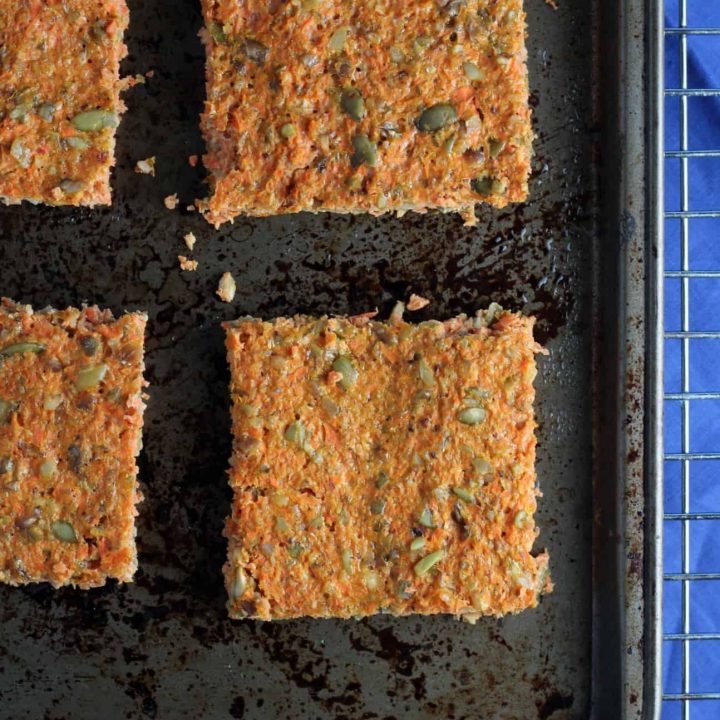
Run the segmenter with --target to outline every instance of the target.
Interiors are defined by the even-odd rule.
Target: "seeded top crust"
[[[463,316],[448,321],[408,325],[396,314],[388,324],[371,321],[372,313],[354,318],[282,318],[269,322],[246,318],[226,325],[231,384],[234,442],[230,478],[235,497],[226,528],[229,555],[225,570],[230,615],[237,618],[354,617],[380,613],[450,613],[471,621],[484,614],[501,615],[536,606],[540,594],[550,590],[546,554],[531,552],[537,533],[532,515],[536,509],[534,417],[533,410],[536,344],[532,336],[533,319],[491,310],[471,320]]]
[[[522,0],[366,0],[301,0],[290,2],[259,0],[203,0],[207,57],[207,100],[201,122],[208,150],[203,160],[210,172],[211,197],[199,204],[207,219],[216,226],[239,215],[266,215],[304,211],[365,212],[374,214],[435,209],[461,212],[468,223],[474,222],[474,205],[482,200],[498,207],[526,199],[530,164],[531,134]]]
[[[71,584],[84,588],[103,585],[108,577],[130,582],[136,569],[135,526],[136,505],[141,498],[137,487],[135,458],[140,448],[143,410],[143,335],[147,317],[135,312],[114,320],[110,312],[92,308],[36,311],[4,299],[0,308],[0,581],[15,585],[45,580],[55,586]]]
[[[66,0],[62,2],[33,0],[1,0],[0,5],[0,199],[7,203],[17,203],[24,200],[52,205],[91,205],[111,203],[110,170],[114,162],[115,130],[124,107],[120,99],[119,62],[127,53],[121,37],[128,24],[128,11],[124,0]]]

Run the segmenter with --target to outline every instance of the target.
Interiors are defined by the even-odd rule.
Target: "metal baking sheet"
[[[196,0],[130,0],[129,56],[122,67],[126,74],[153,72],[151,79],[126,93],[127,112],[119,129],[113,207],[99,210],[70,210],[25,206],[0,209],[1,293],[37,307],[94,302],[114,310],[145,309],[150,313],[146,358],[150,394],[140,475],[145,497],[138,520],[139,570],[135,584],[87,591],[0,587],[0,717],[19,718],[493,718],[498,720],[651,717],[644,691],[644,664],[625,670],[626,642],[643,641],[645,587],[642,570],[626,575],[635,602],[618,609],[621,592],[602,588],[603,571],[621,577],[623,557],[603,535],[607,521],[594,501],[592,458],[601,413],[614,429],[623,407],[599,408],[592,378],[623,384],[612,368],[601,372],[595,352],[601,332],[617,332],[601,300],[607,292],[598,217],[602,214],[598,157],[601,128],[616,132],[595,88],[604,64],[603,43],[615,47],[625,22],[614,1],[600,4],[612,11],[603,15],[594,2],[562,2],[556,12],[540,0],[527,0],[529,61],[536,139],[530,203],[502,211],[482,208],[477,228],[465,228],[457,216],[407,214],[403,219],[329,215],[245,219],[216,231],[185,206],[203,193],[202,172],[189,166],[187,156],[203,152],[196,121],[204,98],[203,51],[197,35],[201,20]],[[378,306],[385,313],[411,290],[434,299],[422,317],[445,317],[494,302],[538,316],[537,337],[550,350],[538,373],[538,469],[541,491],[538,547],[548,547],[556,590],[536,610],[501,620],[487,619],[472,627],[446,617],[393,619],[384,615],[360,621],[229,622],[221,573],[226,548],[221,533],[230,498],[225,472],[230,451],[227,375],[220,321],[242,314],[356,313]],[[233,305],[224,305],[213,295],[220,275],[230,269],[239,289]],[[176,256],[187,253],[181,237],[195,233],[198,271],[180,272]],[[157,179],[133,173],[136,160],[157,155]],[[624,482],[626,463],[608,472],[612,505]],[[175,212],[165,209],[162,198],[177,191],[181,202]],[[604,675],[597,665],[609,659],[619,664]],[[643,529],[635,527],[632,540],[644,547]],[[633,388],[633,400],[645,402],[645,390]],[[629,247],[645,242],[639,228]],[[605,708],[630,708],[609,716]],[[623,208],[610,204],[619,222]]]

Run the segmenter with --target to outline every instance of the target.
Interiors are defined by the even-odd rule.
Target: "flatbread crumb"
[[[415,294],[411,294],[410,298],[406,306],[407,310],[412,311],[420,310],[430,304],[430,300]]]
[[[196,238],[191,231],[184,236],[184,240],[186,245],[191,252],[196,244]]]
[[[178,202],[178,198],[176,193],[166,196],[164,199],[164,204],[167,209],[174,210],[177,206]]]
[[[196,167],[196,166],[198,162],[198,155],[192,155],[188,157],[188,162],[191,167]]]
[[[236,291],[236,283],[234,278],[230,272],[226,272],[221,276],[218,287],[216,292],[222,301],[229,303],[234,299]]]
[[[135,168],[135,172],[139,174],[148,174],[154,177],[155,175],[155,171],[156,157],[152,156],[145,159],[139,160],[136,163]]]
[[[178,255],[178,258],[181,269],[185,271],[195,271],[198,266],[198,261],[189,259],[185,256],[181,255]]]

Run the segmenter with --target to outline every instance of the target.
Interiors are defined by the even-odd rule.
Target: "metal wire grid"
[[[720,701],[720,692],[693,692],[691,688],[691,646],[695,642],[720,640],[720,632],[691,632],[691,588],[695,581],[720,581],[720,572],[692,572],[690,546],[692,523],[701,520],[720,521],[720,512],[691,512],[690,481],[691,462],[699,460],[720,460],[720,452],[691,452],[690,403],[708,400],[720,400],[720,392],[692,392],[690,365],[691,340],[720,340],[720,331],[702,332],[691,330],[690,299],[690,280],[697,278],[720,279],[720,270],[690,270],[690,220],[720,218],[720,210],[692,211],[690,207],[689,163],[696,158],[720,158],[720,150],[689,150],[689,126],[688,99],[694,97],[720,97],[720,88],[698,88],[688,86],[688,37],[693,36],[715,36],[720,43],[720,28],[688,27],[688,0],[678,0],[678,27],[665,29],[665,37],[676,36],[679,58],[679,87],[664,87],[665,97],[677,97],[679,101],[679,149],[665,151],[667,172],[670,157],[679,161],[680,209],[665,212],[665,219],[679,221],[680,241],[680,270],[666,270],[664,278],[680,280],[680,331],[664,332],[665,340],[678,340],[680,344],[681,392],[665,393],[665,401],[677,401],[680,406],[681,438],[681,452],[664,454],[665,460],[679,462],[681,470],[681,512],[663,514],[666,523],[679,523],[681,528],[681,572],[666,572],[663,580],[681,584],[681,632],[663,634],[665,643],[680,643],[682,647],[682,679],[681,692],[663,692],[662,699],[676,711],[680,705],[682,719],[688,720],[700,701]],[[714,2],[718,0],[699,0],[699,2]],[[672,712],[672,717],[678,717],[677,712]]]

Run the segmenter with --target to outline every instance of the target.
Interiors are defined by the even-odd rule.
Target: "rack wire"
[[[666,380],[665,405],[667,414],[679,415],[681,434],[678,447],[665,452],[666,483],[679,485],[679,502],[670,513],[666,505],[664,518],[667,537],[679,539],[680,555],[671,557],[666,544],[665,564],[675,572],[664,572],[665,595],[679,591],[680,617],[666,618],[663,637],[665,657],[674,660],[666,668],[663,696],[663,718],[698,720],[702,718],[720,718],[720,676],[697,682],[699,666],[709,654],[720,655],[712,641],[720,643],[720,632],[700,631],[692,613],[697,606],[696,592],[708,593],[707,583],[713,584],[708,594],[715,594],[720,603],[720,572],[695,572],[690,540],[703,521],[720,521],[720,509],[696,510],[697,505],[691,502],[691,472],[699,461],[720,461],[720,451],[697,451],[691,433],[694,404],[720,400],[720,373],[715,378],[718,390],[694,390],[691,352],[697,352],[698,344],[720,339],[720,330],[698,329],[691,316],[691,303],[696,296],[691,292],[691,283],[699,281],[720,281],[720,268],[696,269],[691,261],[691,229],[696,221],[720,221],[720,209],[692,209],[698,196],[691,164],[701,160],[720,157],[720,149],[691,149],[689,102],[692,98],[720,98],[720,88],[692,87],[689,81],[689,44],[693,37],[705,36],[709,43],[717,42],[716,51],[720,51],[720,27],[694,27],[688,24],[688,5],[693,3],[720,3],[716,0],[664,0],[667,13],[677,13],[677,27],[665,28],[666,51],[675,53],[678,64],[677,78],[666,78],[665,96],[666,114],[670,102],[677,103],[678,131],[677,148],[665,151],[665,176],[679,172],[679,197],[674,208],[665,212],[666,231],[673,223],[672,233],[674,238],[679,229],[679,267],[664,271],[666,294],[679,293],[679,327],[668,328],[669,323],[666,318],[665,344],[672,343],[679,352],[679,391],[670,391]],[[716,541],[720,539],[720,524],[714,527]],[[703,204],[712,198],[712,189],[708,189]],[[714,233],[720,233],[720,222],[715,222]]]

